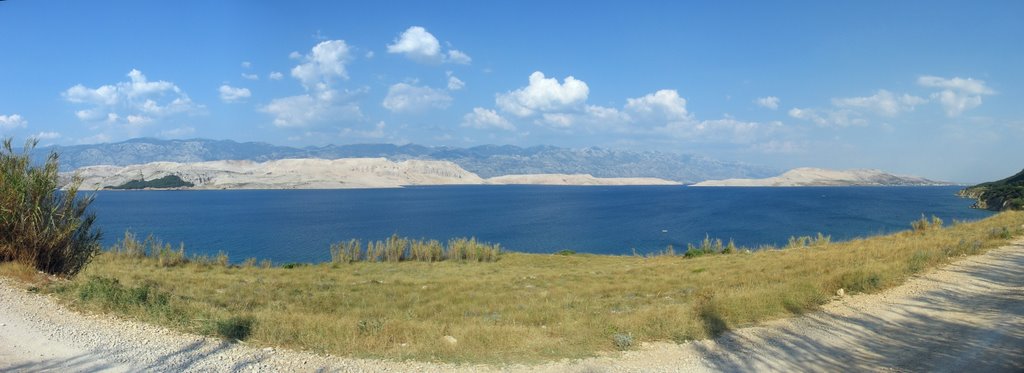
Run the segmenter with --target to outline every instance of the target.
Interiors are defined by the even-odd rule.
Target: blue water
[[[394,233],[409,237],[445,240],[452,237],[471,236],[522,252],[552,252],[564,249],[600,254],[630,254],[634,248],[641,253],[660,250],[671,244],[680,249],[705,237],[734,238],[738,245],[784,244],[790,235],[830,234],[835,241],[908,229],[910,220],[933,214],[947,221],[984,219],[992,213],[968,208],[972,201],[955,197],[956,187],[815,187],[793,188],[698,188],[679,186],[598,187],[528,186],[440,186],[395,189],[329,190],[189,191],[99,191],[92,208],[98,215],[97,224],[104,232],[104,245],[114,244],[127,228],[142,236],[151,233],[169,243],[184,242],[189,253],[227,252],[234,263],[249,257],[272,259],[275,263],[328,260],[330,243],[352,238],[381,240]]]

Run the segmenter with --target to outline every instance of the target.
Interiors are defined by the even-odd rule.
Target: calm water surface
[[[946,221],[982,219],[992,213],[968,208],[971,201],[954,196],[959,187],[817,187],[795,188],[700,188],[677,186],[596,187],[532,186],[442,186],[395,189],[329,190],[191,191],[99,191],[93,206],[107,246],[116,242],[127,228],[143,236],[151,233],[170,243],[184,242],[189,253],[227,252],[234,263],[249,257],[272,259],[275,263],[329,260],[329,244],[347,239],[382,239],[394,233],[409,237],[445,240],[452,237],[473,236],[521,252],[552,252],[564,249],[603,254],[631,254],[633,247],[640,253],[660,250],[670,244],[680,249],[705,237],[733,238],[738,245],[784,244],[790,235],[830,234],[836,240],[909,229],[909,222],[922,214],[939,216]]]

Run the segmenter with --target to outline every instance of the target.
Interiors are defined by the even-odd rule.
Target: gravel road
[[[828,304],[819,312],[734,331],[715,339],[682,344],[658,343],[645,344],[635,351],[575,361],[560,361],[537,366],[508,366],[498,367],[351,359],[269,348],[258,348],[169,331],[159,327],[97,315],[82,315],[59,305],[51,297],[30,293],[9,279],[0,278],[0,371],[105,371],[116,372],[155,371],[251,371],[436,372],[527,371],[532,373],[545,372],[837,371],[1024,372],[1024,239],[1014,243],[980,256],[970,257],[918,277],[901,286],[878,294],[845,296]]]

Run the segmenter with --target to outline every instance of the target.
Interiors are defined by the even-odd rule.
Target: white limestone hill
[[[814,168],[796,168],[778,176],[760,179],[738,179],[710,180],[697,183],[691,186],[746,186],[750,187],[759,186],[775,187],[818,186],[920,186],[949,185],[949,183],[912,176],[902,176],[871,169],[833,170]]]

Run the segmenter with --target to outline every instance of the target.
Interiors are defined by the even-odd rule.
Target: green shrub
[[[93,277],[78,288],[78,299],[84,302],[96,304],[102,308],[123,311],[129,311],[133,309],[140,310],[151,313],[167,312],[169,300],[167,293],[159,292],[149,285],[125,288],[117,279],[102,277]]]
[[[241,341],[246,339],[251,335],[254,323],[253,319],[248,317],[233,316],[226,319],[214,320],[211,326],[207,332],[227,340]]]
[[[5,139],[0,150],[0,262],[17,261],[51,274],[74,276],[100,251],[100,232],[92,227],[96,216],[86,211],[95,196],[79,196],[78,190],[82,179],[76,175],[63,191],[59,191],[58,154],[52,152],[42,166],[32,166],[29,154],[38,142],[30,139],[20,154],[14,153],[11,139]]]

